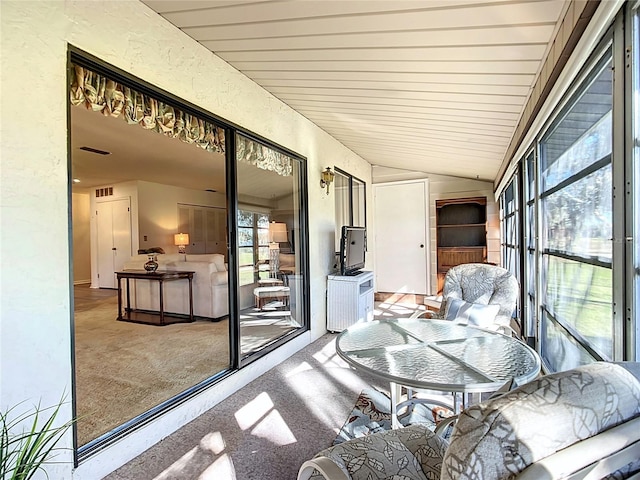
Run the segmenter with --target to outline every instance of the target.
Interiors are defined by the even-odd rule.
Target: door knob
[[[420,244],[420,248],[424,248],[424,244]]]

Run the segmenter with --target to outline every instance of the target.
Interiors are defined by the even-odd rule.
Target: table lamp
[[[273,277],[277,276],[279,269],[279,243],[288,241],[286,223],[272,222],[269,225],[269,234],[270,238],[269,251],[269,257],[270,275]]]
[[[186,247],[189,243],[189,234],[187,233],[179,233],[174,235],[174,245],[178,246],[178,253],[183,254],[187,253],[186,252]]]

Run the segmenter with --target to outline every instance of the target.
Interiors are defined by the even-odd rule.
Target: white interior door
[[[113,276],[113,249],[112,227],[113,223],[112,214],[112,208],[109,202],[96,203],[97,246],[98,288],[115,288],[115,283]]]
[[[129,198],[110,202],[112,205],[112,214],[113,254],[113,272],[121,271],[125,262],[131,258],[132,254],[131,224],[130,205]],[[114,287],[118,288],[115,275],[112,275],[114,283]]]
[[[103,288],[117,288],[115,272],[121,270],[124,264],[131,256],[131,234],[130,205],[129,198],[96,203],[97,223],[97,235],[98,287]]]
[[[375,229],[375,262],[376,290],[380,292],[391,292],[425,294],[429,293],[428,261],[429,257],[428,232],[428,180],[419,181],[403,182],[373,185]]]

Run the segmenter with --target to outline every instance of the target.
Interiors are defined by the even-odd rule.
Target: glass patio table
[[[540,358],[534,350],[519,340],[499,333],[446,320],[426,319],[387,319],[355,324],[339,334],[336,341],[336,353],[354,368],[368,372],[390,383],[392,423],[395,429],[398,425],[397,414],[398,400],[402,394],[402,388],[432,390],[454,393],[454,412],[457,408],[456,393],[462,393],[463,401],[466,394],[495,391],[512,378],[518,385],[531,381],[539,375],[541,367]]]

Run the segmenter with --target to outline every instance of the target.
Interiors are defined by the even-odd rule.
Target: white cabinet
[[[373,320],[374,300],[374,272],[364,271],[355,276],[328,275],[327,310],[327,330],[334,332],[343,330],[356,323]]]

